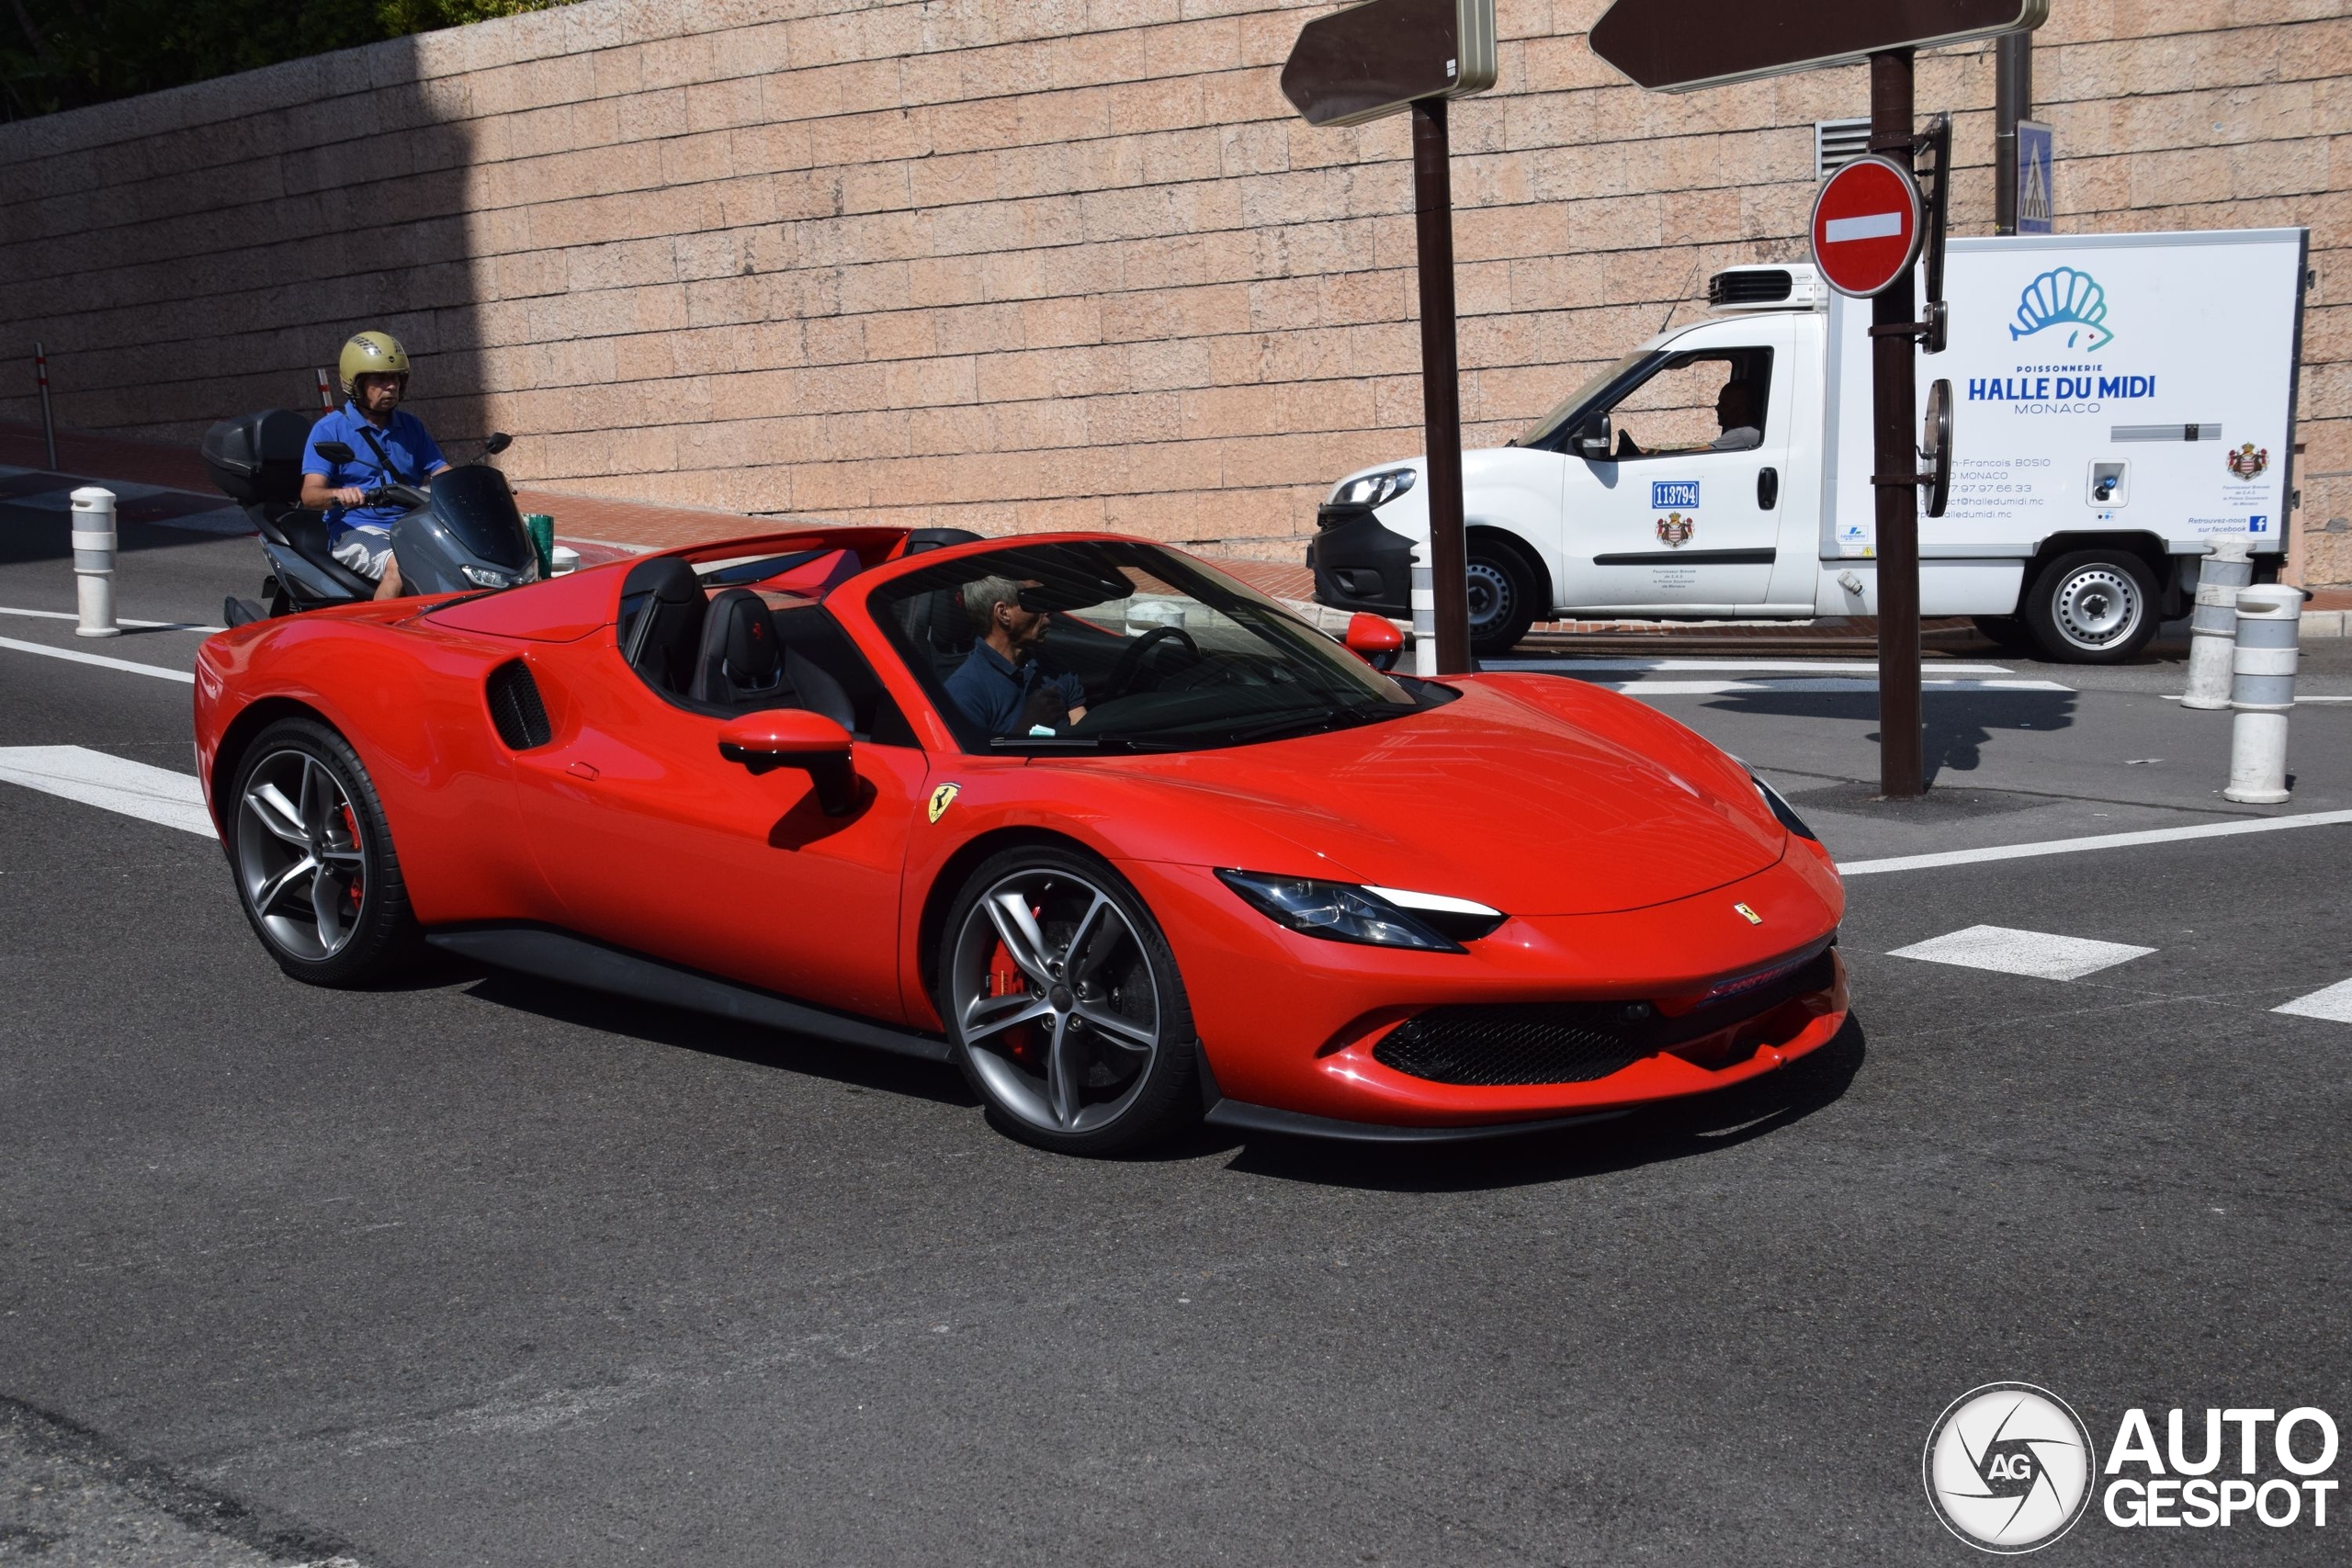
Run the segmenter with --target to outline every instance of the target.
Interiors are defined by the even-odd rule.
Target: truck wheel
[[[2089,550],[2069,554],[2055,560],[2038,576],[2023,607],[2025,621],[2046,657],[2057,662],[2117,663],[2135,656],[2153,637],[2157,626],[2156,585],[2147,566],[2132,554],[2117,550]]]
[[[1536,617],[1534,573],[1516,548],[1488,536],[1479,536],[1468,541],[1467,598],[1471,650],[1476,657],[1498,657],[1509,653],[1524,637]]]

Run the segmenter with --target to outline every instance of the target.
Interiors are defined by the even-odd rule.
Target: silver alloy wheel
[[[288,749],[273,753],[245,775],[245,791],[239,805],[237,868],[243,891],[260,921],[285,953],[311,962],[334,957],[348,944],[357,929],[366,894],[365,861],[355,808],[336,777],[319,759],[301,750]]]
[[[1148,1079],[1160,1051],[1161,1002],[1149,957],[1116,901],[1102,888],[1069,870],[1042,868],[1014,872],[990,886],[967,913],[951,957],[949,997],[971,1065],[1001,1108],[1045,1131],[1069,1134],[1105,1127],[1125,1113]]]
[[[1480,629],[1496,624],[1507,616],[1512,606],[1512,584],[1506,570],[1491,561],[1474,559],[1468,563],[1466,589],[1468,618],[1474,635]]]
[[[2139,626],[2143,608],[2138,586],[2129,573],[2108,564],[2092,562],[2068,574],[2056,589],[2052,601],[2052,619],[2063,638],[2077,649],[2096,652],[2127,640]]]

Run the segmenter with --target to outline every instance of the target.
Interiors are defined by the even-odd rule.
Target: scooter
[[[224,625],[236,625],[374,598],[377,583],[337,560],[329,549],[324,515],[300,506],[301,461],[310,438],[311,420],[290,410],[268,410],[221,423],[206,434],[201,456],[216,485],[240,504],[257,530],[271,571],[262,586],[264,604],[230,596],[223,604]],[[480,460],[440,472],[427,486],[391,484],[368,490],[362,505],[406,507],[390,530],[392,549],[406,595],[503,590],[537,579],[539,565],[503,474]],[[353,451],[341,443],[322,443],[320,454],[339,464],[352,462]],[[507,448],[513,438],[498,432],[482,442],[483,459]]]

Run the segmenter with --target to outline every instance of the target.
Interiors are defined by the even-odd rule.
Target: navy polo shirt
[[[1034,657],[1015,665],[983,640],[943,684],[959,708],[994,738],[1023,734],[1028,727],[1023,719],[1032,696],[1041,689],[1057,694],[1065,710],[1085,705],[1084,685],[1073,675],[1046,673]]]
[[[331,488],[353,487],[369,489],[390,484],[422,485],[435,469],[447,466],[438,446],[417,418],[403,409],[394,411],[387,429],[374,428],[353,404],[349,402],[322,417],[312,427],[303,460],[303,473],[322,475]],[[407,509],[394,505],[371,508],[330,508],[325,515],[331,546],[356,526],[387,531]],[[334,464],[317,450],[320,441],[343,443],[351,448],[355,457],[350,464]],[[388,472],[362,431],[369,432],[392,461]]]

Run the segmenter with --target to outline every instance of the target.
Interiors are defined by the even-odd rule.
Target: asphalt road
[[[1208,1138],[1135,1162],[1069,1161],[996,1137],[953,1074],[451,964],[369,996],[308,990],[276,971],[240,918],[217,845],[192,834],[4,783],[0,791],[0,1556],[40,1562],[469,1564],[872,1562],[1768,1563],[1976,1562],[1924,1502],[1920,1447],[1945,1404],[1982,1382],[2022,1379],[2070,1400],[2104,1454],[2126,1408],[2250,1406],[2352,1411],[2346,1228],[2352,1023],[2269,1010],[2352,976],[2342,897],[2352,825],[1856,876],[1844,935],[1858,1021],[1830,1051],[1747,1090],[1574,1135],[1410,1156]],[[1887,809],[1857,794],[1868,716],[1718,694],[1657,700],[1792,780],[1847,857],[2036,838],[2035,823],[2224,821],[2206,777],[2083,752],[2091,736],[2189,750],[2217,719],[2067,675],[2066,725],[2025,728],[1988,693],[1973,770],[1946,761],[1938,792],[1994,806]],[[73,746],[186,770],[187,687],[165,679],[0,649],[0,746]],[[2335,1561],[2327,1528],[2121,1530],[2095,1510],[2048,1562]],[[2154,950],[2072,981],[1930,963],[1894,950],[1983,924]],[[125,614],[194,620],[253,575],[245,545],[209,539],[125,556]],[[2293,814],[2352,791],[2335,714],[2308,713]],[[53,560],[0,558],[0,606],[68,608]],[[185,669],[192,634],[159,631],[102,644],[106,656]],[[85,652],[64,624],[1,616],[0,635]]]

